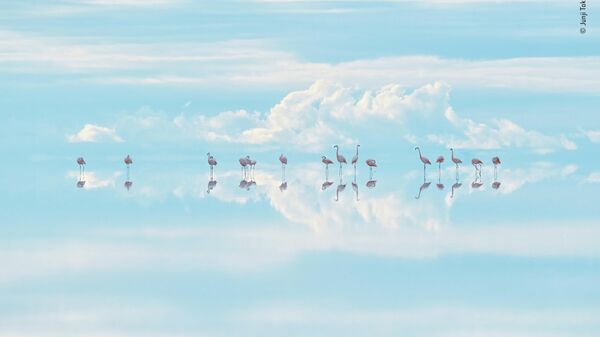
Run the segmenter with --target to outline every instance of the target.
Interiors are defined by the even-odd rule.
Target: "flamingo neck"
[[[422,157],[421,153],[420,148],[417,148],[419,155],[420,158],[422,158]]]

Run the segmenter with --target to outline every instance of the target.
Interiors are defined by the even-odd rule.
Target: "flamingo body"
[[[287,165],[288,161],[287,157],[282,154],[279,157],[279,161],[280,161],[282,165]]]
[[[368,159],[367,161],[366,159],[366,164],[370,167],[377,167],[377,165],[376,160],[372,159]]]
[[[324,156],[322,156],[322,162],[327,166],[334,163],[333,162],[333,161],[329,159]]]
[[[131,156],[128,154],[124,159],[124,163],[129,166],[130,165],[133,163]]]

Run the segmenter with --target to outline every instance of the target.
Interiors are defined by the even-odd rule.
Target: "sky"
[[[595,8],[589,3],[586,30],[582,34],[580,2],[517,0],[343,1],[321,0],[66,0],[5,2],[0,11],[0,149],[5,157],[0,170],[0,337],[328,336],[490,337],[499,336],[595,336],[600,328],[600,211],[596,201],[600,188],[600,36],[595,29]],[[349,163],[360,145],[357,165],[338,166],[334,144]],[[238,160],[250,155],[258,164],[244,172]],[[422,166],[416,146],[434,165]],[[211,171],[207,162],[208,151],[218,163]],[[470,164],[474,157],[484,161],[480,170]],[[128,153],[134,160],[129,169],[122,160]],[[289,164],[282,169],[279,154],[286,154]],[[370,170],[365,160],[375,159],[378,167]],[[502,164],[495,168],[490,159],[499,155]],[[463,164],[454,166],[451,149]],[[85,157],[85,169],[79,167],[76,158]],[[335,162],[326,169],[322,155]]]

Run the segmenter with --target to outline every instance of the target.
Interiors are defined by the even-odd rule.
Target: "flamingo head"
[[[357,148],[360,147],[360,144],[357,144]]]
[[[210,152],[209,153],[208,151],[207,156],[210,157]]]
[[[338,145],[334,145],[333,148],[339,148]]]
[[[248,159],[249,161],[250,158],[247,154],[246,159]]]
[[[419,149],[418,145],[417,148],[416,146],[414,150],[419,150]]]
[[[324,156],[322,156],[322,160],[325,160],[327,158]]]

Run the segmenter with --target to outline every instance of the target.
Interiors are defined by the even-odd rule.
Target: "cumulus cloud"
[[[72,143],[81,142],[98,142],[105,141],[122,142],[123,140],[117,133],[115,128],[104,127],[92,124],[85,124],[83,128],[77,133],[72,135],[67,136],[67,140]]]
[[[454,135],[448,135],[428,134],[428,140],[456,148],[479,149],[498,149],[512,146],[530,148],[539,153],[546,153],[554,151],[558,149],[573,150],[577,149],[576,144],[564,135],[554,136],[549,136],[537,131],[525,129],[519,125],[507,119],[493,119],[490,125],[483,123],[479,123],[469,118],[459,117],[452,107],[448,107],[445,112],[444,116],[451,125],[462,131],[464,137],[458,137]]]
[[[193,117],[180,116],[174,120],[177,126],[205,140],[247,144],[288,144],[307,151],[316,152],[333,143],[354,144],[360,136],[370,136],[375,129],[380,135],[389,130],[391,136],[413,143],[419,142],[419,134],[425,134],[421,139],[447,146],[469,149],[497,149],[507,147],[519,147],[528,148],[540,153],[546,153],[561,149],[576,150],[576,144],[564,135],[547,135],[534,130],[528,130],[512,121],[505,119],[494,119],[488,124],[458,115],[450,105],[450,85],[440,81],[425,85],[409,91],[398,84],[391,84],[373,89],[362,90],[333,81],[319,80],[307,89],[290,92],[265,114],[243,110],[223,112],[211,117],[200,115]]]

